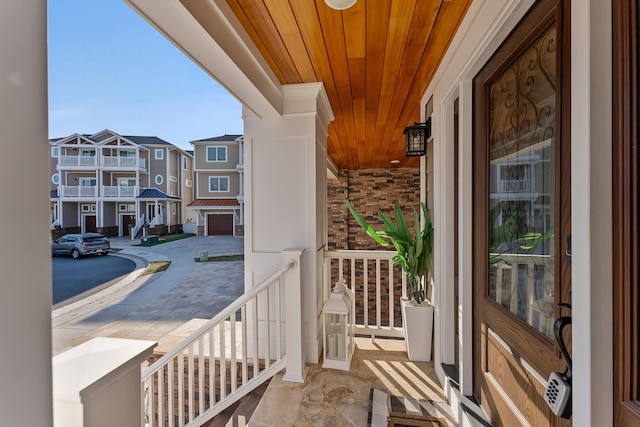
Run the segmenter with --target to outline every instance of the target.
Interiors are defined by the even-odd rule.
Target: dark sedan
[[[61,255],[70,255],[72,258],[77,259],[82,256],[95,254],[106,255],[111,251],[110,242],[105,236],[97,233],[87,233],[83,234],[67,234],[52,242],[51,248],[52,256]]]

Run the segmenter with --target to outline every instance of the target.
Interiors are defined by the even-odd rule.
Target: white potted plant
[[[398,204],[394,206],[396,225],[380,210],[379,215],[385,226],[385,230],[377,231],[365,221],[363,217],[357,213],[348,200],[346,205],[354,218],[370,237],[383,246],[388,246],[390,241],[398,252],[393,258],[393,265],[400,265],[407,276],[409,298],[401,300],[402,308],[403,324],[408,355],[411,361],[429,361],[431,357],[431,347],[433,323],[433,306],[427,298],[424,282],[430,268],[432,249],[433,226],[425,204],[421,202],[421,206],[424,214],[424,226],[420,229],[420,219],[418,213],[413,208],[413,220],[416,233],[414,238],[409,229],[408,223]]]

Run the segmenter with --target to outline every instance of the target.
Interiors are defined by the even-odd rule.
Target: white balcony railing
[[[134,157],[110,156],[102,156],[100,160],[100,165],[107,168],[134,169],[146,169],[146,159],[142,158]]]
[[[554,257],[547,255],[509,254],[493,254],[489,254],[494,262],[490,273],[494,279],[490,281],[489,294],[496,302],[549,338],[553,340],[553,323],[555,319],[554,278]]]
[[[345,278],[348,287],[354,292],[353,314],[354,313],[356,333],[373,337],[404,337],[401,315],[400,298],[406,296],[406,276],[400,267],[393,267],[392,258],[396,253],[395,251],[379,251],[339,250],[337,251],[325,251],[324,278],[324,300],[328,298],[331,287],[340,279]]]
[[[82,167],[97,166],[97,160],[96,156],[60,156],[58,162],[58,166],[77,167]]]
[[[284,317],[293,326],[302,325],[300,302],[301,290],[300,253],[288,259],[289,253],[284,252],[286,262],[266,280],[242,296],[170,351],[142,372],[141,380],[145,398],[142,408],[147,427],[166,426],[200,426],[234,403],[281,370],[286,367],[285,379],[291,371],[302,370],[304,366],[301,360],[297,361],[299,366],[293,366],[295,357],[286,358],[286,353],[301,354],[302,340],[297,341],[290,334],[284,346]],[[296,352],[291,345],[299,346]]]
[[[59,197],[63,198],[68,197],[80,197],[85,198],[97,197],[97,186],[62,186],[62,185],[58,187],[58,191]]]
[[[514,193],[531,192],[531,180],[501,180],[501,192],[506,193]]]
[[[102,186],[102,195],[107,198],[131,198],[136,197],[139,193],[139,187],[135,186]]]
[[[136,223],[131,229],[131,236],[130,236],[132,240],[135,239],[136,236],[140,230],[144,225],[145,218],[144,214],[142,214],[137,218]]]

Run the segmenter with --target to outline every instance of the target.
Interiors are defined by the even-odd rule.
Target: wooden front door
[[[543,398],[547,379],[552,371],[564,371],[565,365],[553,336],[553,324],[556,318],[569,313],[559,308],[557,303],[570,301],[570,201],[569,68],[569,4],[563,0],[543,0],[536,3],[474,79],[474,393],[489,416],[494,426],[535,426],[562,425],[569,422],[554,416]]]
[[[85,220],[85,233],[96,232],[97,232],[96,220],[96,216],[94,215],[86,215],[84,216]]]
[[[613,49],[614,107],[613,117],[614,181],[613,201],[614,211],[614,251],[613,255],[614,269],[614,352],[614,426],[640,426],[640,272],[638,268],[640,253],[640,154],[638,150],[640,98],[640,58],[638,52],[640,48],[640,5],[638,0],[620,0],[613,2],[613,19],[614,43]]]

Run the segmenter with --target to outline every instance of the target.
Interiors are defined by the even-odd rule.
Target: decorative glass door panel
[[[489,254],[488,296],[516,316],[530,325],[549,339],[553,338],[554,304],[554,218],[556,94],[556,29],[555,24],[543,34],[509,67],[496,77],[489,86],[489,132],[488,136],[489,212],[488,216]]]

